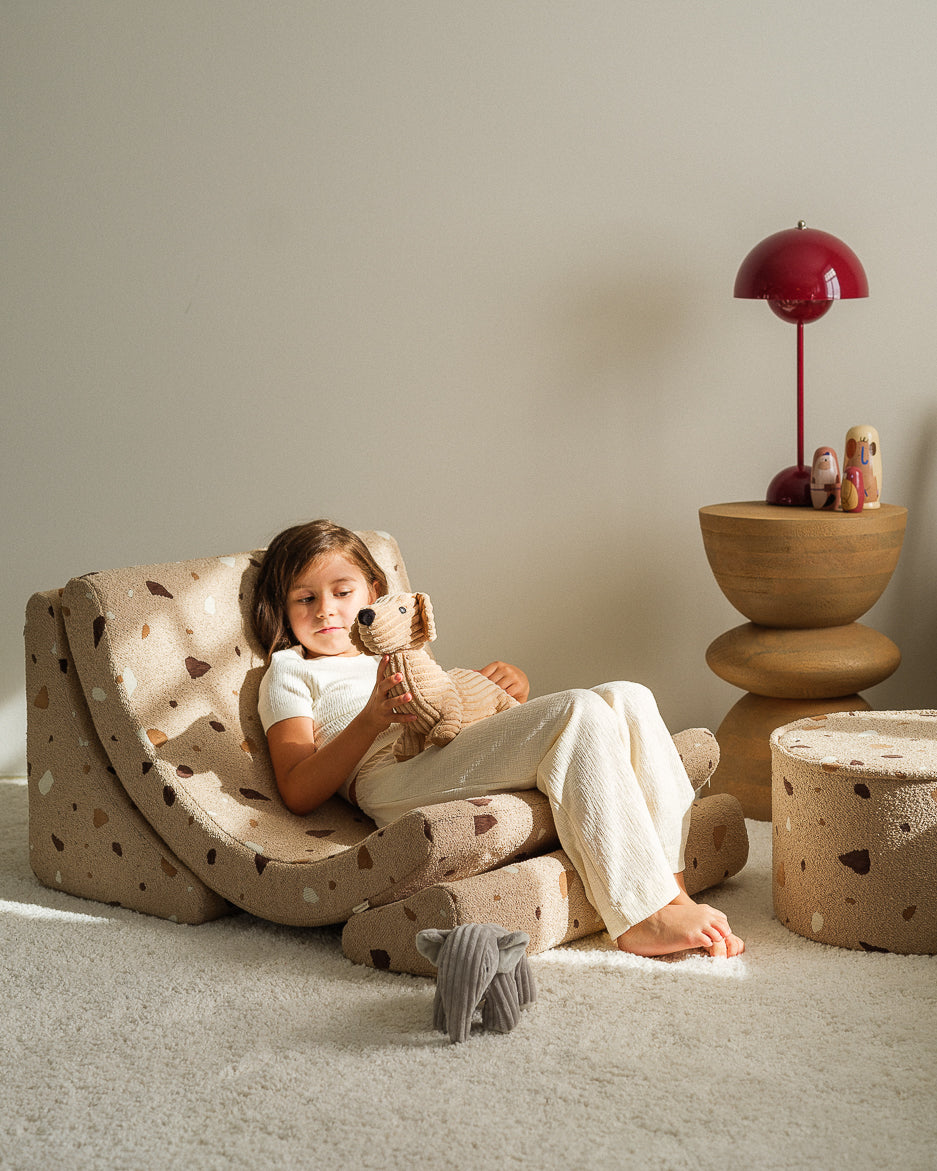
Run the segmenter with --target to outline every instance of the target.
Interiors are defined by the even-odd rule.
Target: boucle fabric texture
[[[397,593],[381,597],[361,613],[351,632],[352,641],[368,656],[389,656],[389,673],[402,675],[402,681],[392,694],[413,696],[406,710],[417,719],[404,725],[395,746],[395,758],[404,761],[422,752],[427,744],[444,746],[466,727],[499,712],[519,705],[518,701],[489,679],[475,671],[458,668],[446,671],[424,649],[437,637],[434,613],[430,597],[422,593]]]
[[[343,930],[342,949],[353,961],[386,970],[432,976],[433,968],[416,949],[415,932],[425,928],[451,928],[467,922],[493,923],[512,930],[522,930],[530,936],[530,956],[603,930],[603,921],[586,897],[583,882],[564,851],[552,848],[546,853],[508,863],[460,880],[444,881],[399,901],[352,915]],[[688,891],[692,896],[741,872],[748,858],[749,841],[743,813],[739,800],[725,793],[700,797],[691,808],[690,827],[686,845],[684,878]],[[674,736],[679,750],[682,737],[697,739],[698,730]],[[500,797],[475,799],[480,810],[491,808],[482,803],[500,801]],[[548,802],[539,791],[515,795]]]
[[[795,932],[812,939],[849,948],[910,954],[937,954],[937,711],[842,712],[801,720],[778,729],[772,734],[773,872],[774,905],[778,919]]]
[[[383,830],[338,796],[305,818],[290,814],[279,799],[256,706],[265,661],[250,632],[248,605],[261,551],[84,575],[64,588],[35,594],[27,606],[26,647],[31,868],[40,880],[55,889],[188,923],[204,922],[239,907],[272,921],[302,926],[344,922],[356,911],[396,904],[440,883],[453,883],[557,849],[558,843],[548,801],[537,792],[494,795],[483,807],[464,800],[414,810]],[[702,784],[718,763],[718,749],[710,732],[695,730],[676,737],[693,784]],[[388,534],[362,533],[397,593],[410,588],[399,549]],[[544,899],[540,914],[557,920],[565,916],[570,904],[558,896]],[[562,936],[572,939],[595,929],[573,910]]]
[[[90,899],[118,904],[185,923],[206,922],[230,911],[229,905],[184,865],[146,821],[130,799],[98,739],[71,653],[64,625],[61,590],[33,594],[26,609],[26,685],[28,700],[29,831],[31,868],[45,885]]]
[[[439,863],[440,845],[434,847],[420,825],[402,829],[403,859],[381,843],[363,844],[375,828],[356,810],[337,798],[306,820],[289,815],[278,798],[257,709],[257,689],[265,668],[261,648],[254,645],[247,608],[261,552],[88,574],[72,580],[60,594],[62,633],[53,643],[34,621],[27,626],[27,664],[48,677],[31,685],[29,730],[31,817],[36,826],[32,852],[37,875],[51,881],[91,870],[97,883],[103,873],[100,859],[91,867],[88,853],[104,838],[59,821],[51,827],[52,801],[101,806],[85,775],[73,778],[83,793],[69,793],[74,704],[55,691],[58,658],[49,651],[67,648],[95,735],[109,770],[154,832],[212,893],[214,914],[228,901],[267,918],[301,924],[342,921],[355,905],[396,896],[396,887],[426,863],[431,880],[460,869],[459,864]],[[169,917],[181,917],[175,899],[155,900],[153,866],[140,868],[136,854],[110,851],[122,863],[120,891],[75,890]],[[408,585],[397,543],[386,534],[362,535],[397,590]],[[45,742],[46,764],[40,771],[33,758]],[[306,870],[317,865],[323,872],[311,883]],[[56,731],[42,729],[42,721],[56,724]],[[30,604],[30,614],[43,607],[40,601]],[[46,696],[59,698],[41,708]]]

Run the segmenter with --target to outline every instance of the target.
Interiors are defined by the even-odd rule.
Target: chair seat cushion
[[[277,922],[306,926],[342,922],[358,907],[380,905],[447,878],[460,878],[556,841],[551,818],[539,793],[491,798],[484,809],[469,801],[409,814],[380,831],[362,812],[335,797],[306,818],[290,814],[279,797],[257,711],[258,687],[265,668],[262,650],[252,641],[248,609],[259,558],[258,552],[88,574],[70,581],[63,592],[63,612],[69,645],[99,740],[129,797],[155,831],[209,888],[238,907]],[[396,543],[383,534],[363,534],[388,575],[390,589],[407,588]]]
[[[433,967],[415,948],[416,933],[426,928],[451,928],[464,923],[494,923],[510,930],[522,930],[531,938],[527,953],[532,955],[602,930],[604,924],[587,899],[582,880],[562,848],[457,880],[449,879],[391,904],[358,912],[347,921],[342,937],[343,952],[355,962],[420,975],[433,975]],[[733,795],[717,794],[694,801],[685,852],[686,867],[684,874],[688,893],[693,895],[740,872],[748,859],[748,837],[741,805]]]

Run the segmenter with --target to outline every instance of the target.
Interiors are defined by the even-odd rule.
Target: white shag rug
[[[740,959],[717,961],[698,955],[670,962],[623,956],[604,934],[532,959],[539,998],[510,1035],[475,1034],[460,1046],[431,1030],[433,981],[354,966],[340,954],[340,929],[292,930],[242,915],[197,927],[180,926],[45,889],[28,870],[26,784],[0,780],[0,1166],[25,1171],[61,1168],[177,1169],[358,1168],[642,1168],[663,1169],[882,1168],[933,1171],[937,1163],[937,958],[858,953],[813,943],[790,933],[771,917],[769,825],[750,821],[751,859],[743,873],[706,897],[724,910],[749,948]]]

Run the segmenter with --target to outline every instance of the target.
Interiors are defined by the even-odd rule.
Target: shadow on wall
[[[24,693],[20,692],[5,696],[0,702],[0,777],[25,776],[26,709]]]
[[[896,677],[903,689],[902,707],[937,708],[937,604],[935,600],[933,581],[928,569],[937,560],[937,463],[933,457],[937,446],[937,409],[933,409],[918,430],[918,441],[909,463],[908,528],[899,564],[901,571],[893,585],[892,603],[900,624],[895,632],[895,638],[902,652],[902,665]],[[887,683],[882,686],[882,694],[892,694]],[[887,485],[888,471],[886,464],[885,477]]]
[[[481,612],[492,614],[500,626],[489,645],[509,647],[530,677],[534,696],[574,687],[592,687],[611,680],[626,679],[644,683],[656,691],[664,684],[673,662],[664,632],[652,618],[661,606],[665,612],[675,612],[681,604],[682,584],[663,562],[648,554],[657,544],[654,533],[637,524],[623,535],[617,534],[600,547],[591,535],[564,532],[522,545],[516,552],[514,567],[518,579],[536,582],[536,587],[524,593],[523,604],[511,605],[506,614],[495,587],[486,587],[479,595]],[[455,664],[443,658],[444,667]]]
[[[592,280],[563,290],[563,300],[558,306],[551,336],[564,341],[567,378],[578,385],[620,391],[623,375],[628,386],[640,382],[669,359],[678,348],[676,343],[685,331],[689,315],[690,296],[677,276],[647,269],[642,261],[625,270],[624,260],[613,274],[597,272]]]

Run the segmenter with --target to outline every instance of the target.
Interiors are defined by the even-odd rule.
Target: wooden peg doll
[[[843,512],[854,513],[862,512],[864,504],[864,486],[862,469],[854,466],[846,468],[841,485],[841,506]]]
[[[882,464],[879,435],[875,428],[868,425],[854,426],[847,432],[844,451],[844,462],[843,473],[852,466],[861,470],[863,482],[863,502],[865,508],[880,508],[882,481]]]
[[[837,456],[831,447],[821,447],[816,450],[813,458],[810,485],[811,501],[814,509],[823,510],[834,510],[840,506],[840,471]]]

